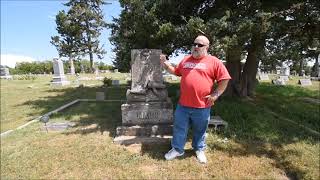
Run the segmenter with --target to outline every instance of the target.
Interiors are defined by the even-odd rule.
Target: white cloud
[[[1,62],[0,64],[4,66],[6,65],[7,66],[11,68],[14,68],[16,64],[16,63],[21,62],[30,62],[37,61],[34,58],[26,56],[21,55],[7,54],[1,54]]]

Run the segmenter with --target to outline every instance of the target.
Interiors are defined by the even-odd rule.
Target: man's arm
[[[163,54],[161,54],[160,57],[160,61],[161,65],[165,68],[164,69],[170,73],[175,75],[175,67],[172,66],[167,60],[165,55]]]
[[[210,102],[211,100],[212,105],[214,105],[214,103],[225,90],[227,87],[229,80],[230,79],[225,79],[227,80],[220,80],[222,81],[218,82],[218,86],[217,87],[211,95],[208,95],[204,98],[207,98]]]

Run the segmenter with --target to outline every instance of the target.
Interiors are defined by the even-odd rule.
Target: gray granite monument
[[[12,77],[9,72],[9,68],[3,67],[1,67],[0,70],[0,78],[3,79],[12,79]]]
[[[264,73],[260,73],[259,76],[259,80],[264,81],[269,81],[270,80],[268,74]]]
[[[67,81],[66,76],[64,74],[63,62],[59,59],[58,58],[54,58],[53,61],[53,70],[54,68],[53,82],[51,84],[55,86],[60,86],[69,85],[70,83],[70,81]]]
[[[162,50],[152,49],[135,49],[131,51],[131,72],[132,76],[131,89],[127,90],[126,96],[127,102],[121,106],[122,118],[122,126],[117,128],[117,136],[114,141],[121,144],[126,144],[124,143],[133,141],[121,139],[121,136],[131,136],[135,139],[140,138],[148,138],[172,134],[173,114],[173,107],[163,80],[159,58]]]

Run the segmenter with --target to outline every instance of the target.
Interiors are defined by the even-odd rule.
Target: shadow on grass
[[[229,123],[229,128],[222,136],[231,138],[235,136],[234,141],[241,146],[229,147],[225,147],[218,143],[207,141],[208,149],[214,149],[229,153],[230,156],[243,156],[254,155],[260,157],[265,156],[275,161],[274,166],[285,171],[287,176],[292,179],[297,179],[304,178],[305,172],[291,162],[284,158],[286,154],[301,156],[300,152],[291,150],[286,150],[284,147],[289,144],[301,141],[307,141],[313,144],[319,143],[319,137],[304,130],[295,125],[282,120],[265,111],[263,107],[267,107],[286,118],[291,119],[300,124],[317,128],[319,125],[319,110],[315,107],[304,104],[295,107],[297,97],[302,96],[309,96],[311,94],[299,88],[291,88],[284,87],[284,89],[266,84],[258,86],[255,102],[259,105],[256,106],[237,98],[222,98],[213,109],[214,114],[220,116]],[[75,120],[77,123],[74,131],[66,132],[65,135],[76,134],[85,134],[97,132],[103,133],[108,130],[110,137],[114,137],[117,126],[121,125],[121,103],[110,103],[101,102],[97,103],[81,103],[54,116],[55,119],[61,117],[72,121],[74,116],[80,116]],[[97,87],[85,87],[81,88],[50,89],[59,95],[52,97],[49,96],[44,99],[32,101],[25,103],[34,107],[43,109],[43,114],[53,110],[73,100],[81,98],[95,98],[95,92],[102,90]],[[141,147],[142,154],[147,154],[151,157],[158,160],[164,160],[163,155],[170,149],[170,145],[153,145],[151,146],[146,144]],[[107,88],[107,99],[125,99],[126,86]],[[178,99],[177,91],[179,88],[179,84],[169,84],[168,91],[174,106],[174,110]],[[193,150],[187,150],[183,158],[194,156]],[[291,114],[303,114],[303,116],[299,116],[295,119]],[[301,106],[306,106],[309,108],[300,110]],[[289,113],[291,109],[295,109],[293,113]],[[308,121],[303,120],[308,118]],[[309,121],[313,122],[310,125]]]
[[[66,135],[73,134],[86,134],[96,132],[102,132],[109,131],[112,138],[115,134],[116,125],[117,126],[121,124],[121,102],[79,102],[61,111],[50,116],[50,119],[60,119],[69,120],[75,122],[76,124],[74,127],[75,131],[72,131],[65,133]],[[121,85],[119,86],[114,86],[106,88],[98,87],[89,87],[67,88],[58,88],[47,90],[50,92],[56,92],[57,96],[48,96],[44,98],[26,102],[22,105],[28,105],[34,108],[38,108],[42,109],[41,113],[42,115],[58,108],[68,103],[77,99],[96,99],[96,92],[105,92],[105,98],[108,100],[124,100],[127,87],[126,85]],[[29,114],[28,115],[32,116],[36,114]]]
[[[229,129],[223,135],[233,139],[239,146],[226,147],[220,143],[212,142],[208,144],[208,148],[228,152],[230,156],[247,156],[254,155],[258,157],[267,157],[274,160],[276,168],[282,169],[290,179],[301,179],[305,178],[306,172],[303,167],[296,166],[294,163],[289,161],[286,156],[290,155],[298,157],[302,156],[301,152],[294,150],[287,150],[285,147],[290,144],[306,141],[314,145],[319,143],[319,135],[312,133],[307,130],[302,128],[295,123],[318,130],[319,124],[319,110],[317,106],[300,103],[297,102],[299,95],[306,96],[310,96],[311,93],[300,88],[288,87],[275,87],[272,85],[263,84],[258,89],[257,97],[251,102],[246,100],[235,98],[228,98],[226,97],[213,108],[216,113],[229,123]],[[268,113],[265,108],[267,108],[279,114],[280,116]],[[291,119],[294,123],[286,121],[282,118]],[[298,114],[303,114],[303,116],[298,116]]]

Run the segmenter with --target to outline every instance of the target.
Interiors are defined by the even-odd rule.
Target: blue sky
[[[23,57],[26,59],[30,58],[37,61],[50,60],[54,57],[58,57],[58,53],[55,47],[50,44],[51,36],[58,35],[56,30],[55,17],[57,12],[67,8],[62,4],[68,1],[56,0],[1,0],[1,65],[6,59],[3,57]],[[121,11],[120,5],[118,1],[108,1],[113,4],[104,5],[103,7],[104,17],[106,22],[111,22],[113,17],[118,17]],[[112,47],[108,39],[111,30],[105,29],[100,37],[101,44],[104,44],[104,48],[107,52],[104,59],[102,61],[109,64],[112,64],[112,58],[114,55],[111,50]],[[14,59],[10,59],[10,61],[15,61]]]

